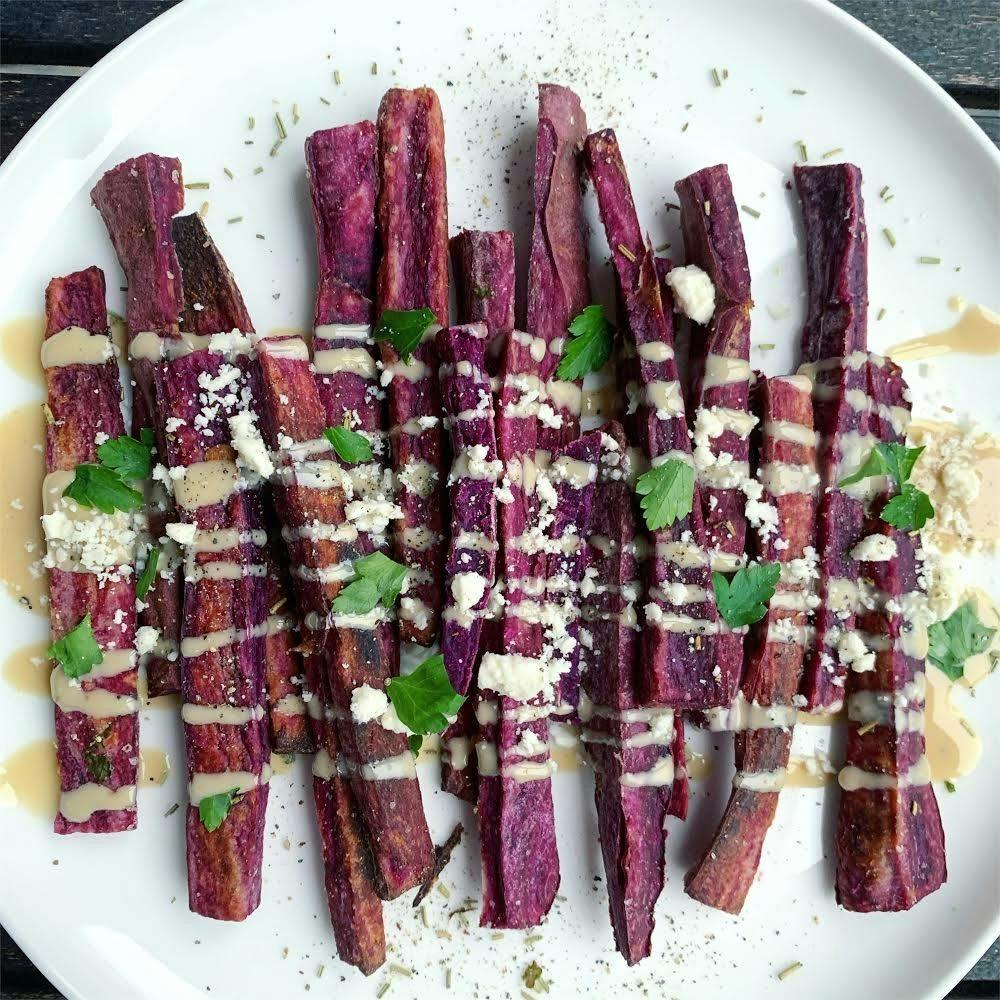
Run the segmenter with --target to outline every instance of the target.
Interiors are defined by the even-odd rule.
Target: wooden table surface
[[[4,159],[37,119],[83,72],[136,30],[175,4],[178,0],[0,0],[0,160]],[[838,5],[876,30],[919,65],[955,99],[1000,147],[1000,0],[837,0]],[[0,928],[0,999],[19,1000],[61,997]],[[949,996],[953,998],[996,998],[1000,993],[1000,945],[997,941]]]

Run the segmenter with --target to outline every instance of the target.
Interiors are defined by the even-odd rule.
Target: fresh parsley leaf
[[[335,613],[353,615],[363,615],[373,610],[379,601],[379,591],[375,582],[369,579],[359,578],[349,583],[340,592],[334,600],[332,606]]]
[[[874,476],[888,475],[892,478],[899,490],[907,482],[917,460],[924,449],[923,446],[912,448],[893,442],[881,442],[873,447],[861,467],[854,473],[838,483],[840,489]]]
[[[594,304],[586,307],[570,324],[568,330],[571,336],[564,345],[562,357],[555,373],[560,380],[573,380],[583,378],[587,373],[600,370],[611,356],[614,328],[607,319],[602,305]]]
[[[437,321],[432,309],[424,308],[409,310],[384,310],[374,331],[374,340],[379,341],[389,341],[403,360],[407,359],[418,345],[427,329]]]
[[[95,638],[89,612],[77,625],[49,647],[47,655],[58,662],[67,676],[74,679],[86,675],[95,666],[103,661],[103,654]]]
[[[219,828],[228,815],[239,792],[239,788],[235,787],[227,791],[203,798],[199,804],[199,817],[206,830],[212,832]]]
[[[110,514],[117,510],[128,512],[140,508],[144,503],[143,494],[126,484],[116,472],[98,465],[82,464],[76,467],[74,478],[63,492],[63,496],[67,497],[84,506],[94,507],[106,514]]]
[[[420,750],[423,742],[424,737],[421,735],[413,734],[409,734],[407,738],[410,750],[415,756],[419,755]]]
[[[141,480],[149,477],[152,469],[152,432],[147,428],[140,430],[140,440],[124,435],[104,442],[97,449],[98,459],[103,467],[116,473],[124,480]]]
[[[934,508],[927,494],[908,481],[916,462],[923,450],[923,446],[912,448],[893,442],[882,442],[873,447],[865,461],[857,471],[837,484],[840,489],[874,476],[888,475],[895,483],[897,494],[886,503],[881,515],[883,521],[905,531],[919,531],[934,514]]]
[[[965,663],[969,658],[986,651],[997,629],[985,626],[978,619],[970,601],[957,608],[946,620],[932,624],[928,630],[929,646],[928,659],[954,682],[963,676]]]
[[[479,300],[485,300],[493,297],[493,291],[491,287],[487,285],[480,285],[478,284],[473,287],[473,296]]]
[[[356,578],[342,590],[333,603],[334,611],[346,614],[364,614],[372,610],[380,601],[386,607],[393,607],[403,587],[408,569],[380,552],[376,552],[353,561],[353,567]]]
[[[105,755],[87,747],[84,753],[84,759],[88,775],[95,783],[104,783],[110,778],[111,772],[111,764],[109,758]]]
[[[671,459],[659,465],[652,467],[638,479],[635,489],[642,498],[640,506],[644,513],[647,526],[652,531],[668,526],[691,512],[695,477],[694,468],[690,463],[677,459]]]
[[[858,470],[838,483],[838,488],[842,489],[868,478],[886,475],[888,470],[882,451],[880,450],[881,446],[876,446],[871,449],[867,457]]]
[[[143,570],[136,582],[136,597],[144,601],[154,581],[160,554],[160,548],[151,546],[147,551]]]
[[[760,620],[766,614],[767,604],[773,596],[780,574],[780,565],[776,563],[751,564],[738,570],[730,582],[723,573],[713,572],[712,577],[718,612],[731,628],[752,624]]]
[[[449,718],[456,715],[466,698],[456,692],[445,669],[443,657],[438,654],[424,661],[409,675],[390,678],[386,691],[401,722],[414,734],[429,734],[443,731],[449,723]]]
[[[373,456],[371,444],[363,435],[344,426],[326,427],[323,433],[340,459],[345,462],[351,464],[370,461]]]
[[[915,531],[921,529],[935,513],[933,505],[927,495],[912,483],[904,483],[900,494],[890,499],[882,510],[881,517],[883,521],[904,531]]]

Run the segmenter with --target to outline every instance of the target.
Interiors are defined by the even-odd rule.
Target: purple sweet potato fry
[[[676,776],[677,760],[670,774],[664,761],[671,757],[674,732],[671,709],[641,709],[636,688],[639,666],[639,636],[632,624],[641,592],[632,497],[625,475],[627,443],[621,426],[615,423],[604,426],[599,478],[595,493],[588,571],[593,570],[596,585],[584,600],[584,625],[591,637],[586,653],[580,713],[586,724],[582,734],[595,769],[595,801],[613,931],[618,949],[630,965],[649,955],[654,920],[653,910],[664,884],[664,822],[672,797],[671,773]],[[633,747],[636,735],[648,733],[654,716],[664,730],[657,745]],[[628,776],[653,770],[659,775],[652,785],[630,785]]]
[[[379,186],[377,221],[382,250],[377,277],[377,312],[430,308],[441,327],[448,323],[448,265],[446,177],[443,120],[438,96],[428,88],[409,90],[394,88],[385,93],[378,114],[378,146]],[[394,524],[394,545],[400,561],[414,569],[411,581],[413,606],[401,610],[400,633],[402,640],[428,645],[437,634],[443,598],[443,577],[445,556],[443,484],[439,481],[427,497],[402,486],[397,497],[405,516]],[[405,375],[398,354],[387,340],[380,343],[383,364],[392,378],[388,385],[389,425],[401,429],[393,438],[393,466],[398,475],[412,462],[422,461],[440,469],[442,460],[442,435],[439,423],[422,427],[417,434],[405,430],[410,421],[440,415],[436,372],[437,362],[432,338],[416,346]],[[425,546],[411,543],[415,531],[431,541]]]
[[[691,514],[653,533],[654,553],[645,565],[645,580],[649,594],[646,627],[642,630],[641,687],[644,703],[694,709],[728,704],[734,695],[741,671],[741,637],[724,629],[710,595],[711,581],[699,489],[695,483]],[[627,318],[626,333],[637,354],[623,372],[629,408],[626,431],[639,446],[647,463],[670,452],[689,456],[691,449],[677,367],[674,358],[671,316],[664,311],[656,262],[642,236],[624,165],[614,132],[608,129],[587,137],[583,154],[595,188]],[[679,582],[705,589],[706,600],[675,606],[667,598],[662,585]]]
[[[762,502],[776,507],[777,528],[759,533],[752,550],[761,561],[781,563],[786,577],[779,583],[777,594],[787,593],[794,607],[772,604],[764,618],[753,626],[746,642],[746,664],[740,690],[739,706],[731,710],[726,728],[736,727],[736,768],[742,784],[734,787],[721,822],[700,860],[690,869],[685,882],[686,893],[700,902],[735,914],[740,912],[758,869],[763,843],[774,817],[779,791],[768,788],[754,788],[752,777],[743,784],[743,776],[782,772],[787,768],[796,711],[792,703],[802,671],[803,647],[807,637],[807,610],[814,586],[809,555],[814,552],[816,499],[811,493],[774,494],[765,488]],[[816,468],[816,449],[810,438],[813,429],[810,385],[802,376],[759,378],[754,391],[754,409],[763,428],[759,457],[760,468],[775,461]],[[775,708],[763,726],[751,707],[746,726],[735,718],[748,705]],[[804,429],[791,441],[773,429],[793,425]]]
[[[674,185],[679,199],[687,262],[706,271],[715,288],[715,311],[707,327],[693,324],[688,366],[689,375],[688,408],[699,445],[699,409],[710,410],[725,429],[704,442],[713,455],[730,454],[734,463],[747,463],[749,455],[748,425],[740,426],[739,415],[748,413],[749,380],[735,370],[733,380],[718,384],[715,379],[705,379],[707,357],[725,358],[750,374],[750,276],[739,215],[726,165],[718,165],[698,171]],[[699,474],[702,511],[708,548],[741,557],[746,549],[745,497],[736,485],[718,485],[707,471]]]
[[[120,164],[105,173],[90,193],[93,203],[102,216],[127,279],[126,322],[130,344],[135,335],[152,331],[170,339],[179,336],[178,319],[184,306],[180,271],[171,237],[171,217],[183,208],[181,162],[175,158],[145,154]],[[173,657],[154,652],[146,662],[148,692],[151,698],[180,691],[180,668],[179,645],[183,595],[180,569],[168,574],[161,569],[157,574],[139,616],[139,623],[159,630],[163,646],[174,648]],[[151,427],[156,434],[159,457],[162,462],[165,444],[153,389],[153,363],[146,359],[132,359],[133,397],[132,435],[138,438],[143,427]],[[175,519],[169,497],[157,497],[157,503],[148,510],[150,534],[155,539],[163,536],[165,524]]]
[[[287,554],[279,533],[270,484],[263,482],[257,490],[264,513],[267,535],[265,544],[258,547],[257,559],[267,570],[263,583],[268,609],[279,613],[284,627],[271,629],[263,638],[267,699],[271,729],[271,748],[277,753],[312,752],[314,748],[301,697],[301,684],[294,679],[302,675],[301,655],[295,651],[297,617],[287,576]],[[254,329],[237,284],[199,214],[175,217],[172,228],[173,238],[182,272],[185,306],[181,319],[181,331],[202,335],[235,330],[251,334]],[[259,364],[256,358],[245,356],[237,359],[249,391],[248,405],[252,413],[259,413],[261,396]]]
[[[138,714],[137,665],[134,661],[119,673],[81,678],[79,698],[85,706],[93,691],[96,699],[111,695],[117,713],[109,716],[60,705],[59,685],[53,684],[57,760],[61,797],[54,823],[55,833],[106,833],[134,829],[137,824],[135,789],[137,782]],[[125,433],[119,405],[122,392],[117,364],[112,356],[103,363],[78,363],[46,368],[47,405],[51,419],[46,428],[46,472],[72,472],[78,464],[98,462],[96,436],[117,437]],[[134,576],[116,571],[105,579],[70,564],[64,569],[56,547],[56,564],[49,572],[50,615],[53,641],[61,638],[89,614],[95,638],[102,650],[134,648],[136,624]],[[46,290],[46,341],[70,327],[79,327],[109,342],[104,276],[96,266],[52,280]],[[97,784],[114,792],[131,788],[128,804],[122,808],[96,809],[87,816],[64,816],[68,793]],[[96,757],[106,761],[107,777],[93,772]],[[55,680],[66,680],[61,667],[53,662]],[[46,510],[59,497],[46,498]]]

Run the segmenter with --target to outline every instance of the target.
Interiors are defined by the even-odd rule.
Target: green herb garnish
[[[141,428],[139,441],[126,434],[105,442],[98,447],[97,454],[100,464],[105,468],[117,473],[124,480],[140,480],[150,477],[152,468],[152,457],[155,445],[153,431],[149,428]]]
[[[426,331],[435,323],[436,317],[432,310],[426,307],[412,310],[384,310],[374,332],[374,340],[379,341],[389,341],[402,360],[406,360],[420,343]]]
[[[563,353],[556,372],[557,378],[569,381],[582,378],[588,373],[600,370],[610,357],[613,343],[614,328],[607,319],[602,305],[594,304],[586,307],[570,324],[567,332],[571,335],[564,346]]]
[[[111,514],[115,511],[133,511],[144,505],[143,494],[127,485],[116,472],[98,465],[84,464],[76,466],[74,478],[61,494],[83,505],[96,508],[106,514]]]
[[[385,607],[392,607],[401,592],[406,576],[407,568],[380,552],[376,552],[353,561],[355,579],[344,588],[333,602],[333,610],[338,613],[356,615],[367,614],[381,601]]]
[[[323,433],[340,459],[349,464],[370,461],[373,456],[370,442],[361,434],[342,425],[325,428]]]
[[[904,483],[899,494],[888,501],[881,512],[881,520],[903,531],[919,531],[935,513],[933,505],[927,494],[911,483]]]
[[[143,569],[136,583],[136,595],[138,599],[145,600],[155,578],[160,552],[159,547],[150,547],[147,551]]]
[[[640,505],[649,529],[656,530],[666,527],[690,513],[692,509],[695,474],[693,465],[680,459],[671,459],[650,469],[638,479],[635,489],[642,498]]]
[[[207,831],[212,832],[219,828],[228,815],[239,793],[239,789],[235,787],[226,791],[203,798],[198,805],[200,820]]]
[[[712,572],[713,587],[719,613],[731,628],[752,624],[764,617],[780,576],[780,565],[776,563],[751,564],[738,570],[731,581],[721,572]]]
[[[493,297],[493,290],[487,285],[480,285],[478,284],[473,287],[473,296],[479,300],[485,300]]]
[[[93,749],[87,748],[84,753],[84,760],[88,775],[95,783],[102,783],[108,780],[111,774],[111,764],[109,758],[104,754],[97,752]]]
[[[386,688],[386,692],[400,720],[413,734],[422,735],[443,731],[464,703],[465,697],[456,692],[445,669],[443,657],[439,653],[424,661],[409,675],[390,678]]]
[[[917,460],[925,448],[921,447],[911,448],[899,443],[882,443],[874,446],[858,470],[838,483],[838,488],[849,486],[871,477],[890,476],[898,493],[886,503],[881,515],[884,522],[906,531],[920,530],[934,514],[934,509],[929,497],[917,487],[908,481]]]
[[[85,675],[103,661],[103,654],[95,638],[89,612],[77,625],[49,647],[47,655],[58,662],[67,676],[75,679]]]
[[[970,601],[957,608],[946,620],[932,624],[928,629],[929,648],[928,659],[954,682],[963,676],[965,662],[973,656],[983,653],[988,647],[997,629],[981,624]]]

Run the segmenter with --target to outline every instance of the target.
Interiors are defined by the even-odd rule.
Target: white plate
[[[0,318],[39,311],[47,278],[97,262],[108,274],[110,306],[121,311],[120,273],[88,191],[108,166],[146,150],[181,156],[187,181],[211,180],[211,190],[189,192],[190,210],[209,200],[208,222],[239,279],[258,328],[309,325],[315,275],[301,143],[311,130],[374,115],[381,93],[390,85],[432,84],[441,96],[447,125],[451,228],[513,226],[524,249],[534,140],[536,79],[563,81],[580,91],[591,127],[617,127],[644,222],[656,243],[680,240],[663,207],[677,178],[711,162],[728,161],[739,201],[759,208],[760,218],[743,217],[754,283],[754,341],[780,344],[765,360],[773,372],[790,366],[803,312],[798,210],[784,185],[801,138],[814,156],[838,146],[866,172],[872,305],[889,313],[871,328],[874,349],[953,321],[944,304],[953,293],[996,307],[998,156],[949,98],[886,43],[826,2],[747,0],[652,3],[568,2],[464,5],[383,0],[360,7],[308,0],[189,0],[129,40],[83,78],[41,120],[0,171]],[[997,816],[1000,769],[997,683],[985,685],[971,710],[986,743],[983,763],[955,795],[941,795],[948,844],[949,882],[908,914],[858,916],[838,910],[833,901],[830,826],[834,796],[798,790],[783,794],[758,881],[740,920],[700,907],[681,892],[682,874],[698,852],[724,801],[730,749],[723,744],[712,781],[694,785],[693,820],[671,825],[667,888],[660,903],[653,958],[628,972],[611,945],[589,780],[582,772],[554,778],[565,899],[556,906],[532,952],[559,996],[646,995],[713,997],[737,989],[743,997],[942,997],[997,935]],[[100,1000],[130,997],[290,997],[306,991],[370,997],[386,975],[368,981],[336,961],[322,892],[305,763],[272,787],[262,907],[243,925],[214,924],[186,910],[182,811],[162,817],[182,792],[179,728],[167,712],[143,713],[143,742],[171,750],[176,768],[166,787],[140,793],[141,830],[116,838],[56,838],[46,822],[17,809],[0,809],[0,919],[48,977],[69,996]],[[458,995],[517,995],[528,956],[521,932],[495,936],[472,925],[447,941],[427,930],[404,899],[385,908],[392,961],[415,969],[413,978],[393,977],[390,996],[441,996],[448,965]],[[998,362],[954,356],[934,366],[963,409],[996,427]],[[0,759],[51,730],[50,705],[0,683]],[[447,873],[453,897],[430,896],[430,915],[438,926],[465,895],[478,896],[478,847],[465,842]],[[45,636],[45,623],[0,597],[0,653]],[[441,838],[464,807],[436,791],[436,767],[420,773],[433,833]],[[0,368],[0,391],[7,407],[39,397],[38,387]],[[277,157],[268,157],[277,109],[292,133]],[[607,292],[604,237],[598,227],[593,238],[594,271]],[[803,968],[782,983],[775,974],[795,960]],[[730,71],[721,88],[712,85],[712,66]],[[891,225],[899,241],[893,251],[879,234]],[[771,319],[767,306],[791,306],[782,320]],[[918,255],[941,256],[939,267],[917,264]],[[896,197],[886,205],[876,194],[887,183]],[[291,126],[294,101],[303,119]]]

